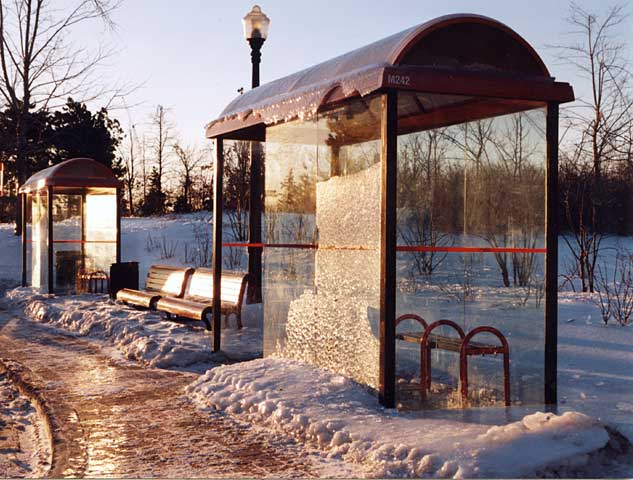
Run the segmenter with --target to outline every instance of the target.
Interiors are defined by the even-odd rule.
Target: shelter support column
[[[262,146],[260,142],[252,141],[250,143],[251,150],[250,187],[249,224],[249,244],[262,244],[262,220],[263,202],[262,187],[263,183],[262,166]],[[262,248],[258,246],[254,247],[248,247],[248,270],[250,277],[248,292],[249,303],[260,303],[262,300]]]
[[[119,263],[121,262],[121,222],[122,196],[122,192],[121,188],[117,188],[116,191],[116,262]]]
[[[85,191],[81,195],[81,270],[85,273],[86,265],[85,257],[86,255],[86,244],[85,246],[86,238],[86,199],[87,195]]]
[[[546,245],[547,249],[545,271],[545,345],[544,349],[545,357],[545,372],[544,399],[546,405],[555,405],[557,401],[557,352],[558,318],[557,290],[558,280],[558,154],[559,128],[559,104],[554,102],[549,102],[547,108],[547,123],[546,132],[547,154],[546,189]]]
[[[22,250],[22,274],[21,283],[22,287],[27,287],[27,246],[28,248],[27,239],[26,217],[27,213],[27,194],[23,193],[20,197],[21,197],[20,207],[21,217],[20,228],[21,232]]]
[[[396,214],[397,176],[397,124],[398,120],[397,103],[397,91],[390,90],[382,96],[382,117],[381,126],[382,148],[381,231],[381,253],[380,260],[381,264],[380,295],[380,367],[379,392],[380,402],[386,407],[391,408],[395,407],[395,330],[396,308],[396,239],[397,218]]]
[[[213,299],[212,328],[213,340],[212,351],[215,352],[219,351],[221,347],[221,280],[222,258],[222,229],[223,207],[223,184],[224,150],[222,137],[217,137],[215,144],[214,184],[213,211],[213,248],[212,257],[213,279]]]
[[[53,187],[49,186],[47,189],[47,237],[48,273],[48,293],[54,293],[53,278],[54,280],[53,272],[54,264],[53,266],[54,255],[53,232]]]

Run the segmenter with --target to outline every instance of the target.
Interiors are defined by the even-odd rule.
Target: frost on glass
[[[264,258],[265,354],[298,359],[347,375],[368,386],[378,388],[379,354],[380,210],[381,182],[379,128],[379,100],[375,98],[324,114],[311,122],[296,122],[267,129],[266,172],[266,231],[268,244],[295,244],[295,247],[268,248]],[[372,117],[373,121],[365,123],[365,132],[356,129],[363,117]]]
[[[527,111],[400,135],[398,141],[398,245],[410,250],[398,252],[397,315],[412,313],[421,316],[429,324],[442,319],[452,320],[467,333],[480,326],[495,327],[508,340],[510,355],[510,391],[512,405],[543,403],[544,369],[545,163],[545,115],[542,109]],[[476,356],[468,356],[469,394],[465,406],[503,405],[503,372],[501,355]],[[459,353],[433,348],[431,357],[432,382],[424,407],[461,407]],[[418,400],[420,388],[420,346],[399,340],[396,345],[398,390],[400,401]],[[413,115],[421,102],[429,115],[441,110],[447,99],[418,94],[419,104],[401,97],[400,114]],[[489,333],[474,337],[473,342],[498,345],[499,341]],[[398,328],[398,332],[421,331],[421,326],[406,320]],[[442,336],[458,337],[449,327],[441,327],[433,332]]]

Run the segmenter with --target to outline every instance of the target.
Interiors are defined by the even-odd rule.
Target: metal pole
[[[54,258],[53,243],[53,187],[49,186],[47,189],[47,226],[48,224],[47,233],[48,267],[48,293],[54,293],[54,288],[53,281],[54,283],[53,270],[53,256]]]
[[[547,145],[546,182],[546,242],[545,283],[545,336],[544,355],[545,366],[544,399],[546,405],[555,405],[557,401],[557,343],[558,321],[557,287],[558,277],[558,159],[559,121],[559,107],[557,103],[549,102],[547,108],[546,141]]]
[[[398,120],[397,101],[397,91],[390,90],[382,96],[382,120],[381,124],[382,150],[381,237],[380,321],[380,389],[379,394],[381,404],[388,408],[395,407],[396,394],[395,389],[395,339],[396,301],[396,247],[397,239],[396,235],[397,219],[396,205],[397,185],[397,124]]]
[[[86,264],[86,248],[85,244],[87,236],[86,233],[86,208],[87,194],[85,190],[81,194],[81,269],[83,274],[85,274]]]
[[[249,244],[260,244],[262,241],[262,220],[263,204],[262,185],[263,181],[262,170],[262,158],[261,143],[251,140],[250,196],[249,217]],[[260,303],[262,299],[262,248],[258,247],[248,247],[248,271],[250,275],[248,292],[249,303]]]
[[[249,44],[251,48],[252,74],[252,88],[257,88],[260,84],[260,74],[261,52],[261,48],[265,41],[265,39],[256,37],[248,39]]]
[[[214,195],[213,202],[214,206],[213,215],[213,250],[212,255],[213,277],[213,298],[212,329],[213,339],[212,352],[220,351],[221,347],[221,281],[222,259],[222,229],[223,207],[223,166],[224,162],[223,153],[223,141],[222,137],[217,137],[215,145],[214,186]]]
[[[27,250],[28,246],[27,241],[26,214],[27,216],[27,194],[23,193],[21,196],[21,216],[22,220],[21,225],[22,247],[22,287],[27,287]]]
[[[121,188],[116,188],[116,195],[117,196],[116,203],[116,262],[119,263],[121,262],[121,212],[122,192]]]
[[[263,203],[262,186],[263,182],[262,169],[262,154],[260,144],[251,140],[250,192],[249,205],[249,243],[258,244],[262,242],[261,228],[262,224],[261,217],[263,210]],[[248,247],[248,270],[250,277],[248,292],[249,303],[260,303],[262,299],[262,247]],[[262,38],[252,38],[247,40],[251,47],[252,75],[252,88],[258,87],[260,83],[261,48],[266,40]]]

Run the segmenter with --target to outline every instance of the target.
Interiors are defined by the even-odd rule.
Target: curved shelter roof
[[[81,188],[118,188],[122,186],[121,181],[117,179],[112,170],[100,163],[92,159],[86,158],[74,158],[60,163],[40,171],[31,176],[20,188],[20,193],[27,193],[41,189],[50,186],[64,188],[62,187]]]
[[[437,18],[327,61],[253,89],[234,99],[215,120],[206,126],[207,137],[214,137],[261,124],[270,124],[298,117],[310,116],[326,106],[354,96],[363,96],[384,88],[393,88],[431,93],[468,95],[522,100],[566,102],[575,99],[570,84],[557,82],[550,75],[545,65],[533,48],[514,31],[500,22],[484,16],[469,14],[457,14]]]

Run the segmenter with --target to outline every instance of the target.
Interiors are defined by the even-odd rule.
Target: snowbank
[[[164,368],[183,367],[199,364],[220,363],[233,360],[251,359],[261,356],[261,326],[257,324],[256,305],[246,307],[250,310],[243,314],[244,328],[240,331],[233,327],[234,317],[230,317],[232,328],[222,329],[222,352],[211,353],[211,335],[199,324],[174,322],[163,319],[155,312],[140,311],[110,300],[107,296],[90,294],[71,296],[53,296],[38,294],[31,288],[17,288],[7,292],[7,298],[13,305],[22,307],[29,318],[40,323],[46,323],[73,333],[110,342],[129,359],[154,367]]]
[[[468,477],[526,477],[539,475],[550,468],[579,468],[590,460],[587,454],[605,446],[609,440],[609,434],[599,422],[578,412],[568,412],[560,416],[546,413],[534,413],[514,422],[492,426],[487,422],[471,421],[456,411],[435,415],[431,412],[401,413],[384,409],[378,405],[375,397],[347,378],[291,360],[262,359],[236,365],[227,365],[210,370],[187,388],[187,393],[199,407],[221,410],[250,422],[257,423],[285,433],[322,449],[327,455],[362,465],[369,476],[386,477],[418,476],[463,478]]]

